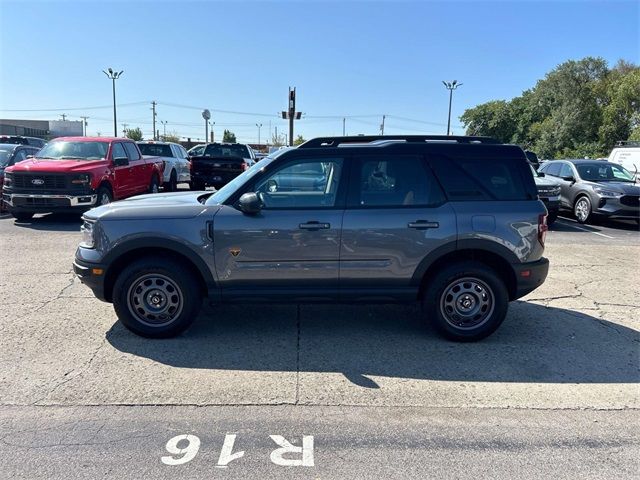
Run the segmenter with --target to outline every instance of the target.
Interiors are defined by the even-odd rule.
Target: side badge
[[[229,250],[230,254],[234,257],[236,257],[241,253],[241,249],[237,247],[231,247]]]

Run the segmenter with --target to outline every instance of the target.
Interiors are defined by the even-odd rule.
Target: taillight
[[[547,214],[543,214],[538,216],[538,239],[541,245],[544,246],[547,232],[548,231],[547,218]]]

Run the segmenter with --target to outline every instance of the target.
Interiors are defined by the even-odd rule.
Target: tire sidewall
[[[434,328],[442,335],[451,340],[466,342],[480,340],[492,334],[503,322],[507,313],[509,300],[506,286],[497,274],[490,268],[478,262],[467,262],[452,265],[442,270],[426,285],[423,300],[425,320],[429,320]],[[494,299],[494,310],[488,320],[476,328],[468,330],[459,329],[448,323],[441,311],[440,306],[441,298],[447,288],[453,281],[465,277],[474,277],[485,283],[492,292]]]
[[[577,199],[574,206],[574,210],[573,212],[575,217],[578,222],[584,224],[588,222],[592,215],[591,214],[592,205],[590,200],[588,196],[583,195]],[[579,218],[577,214],[577,205],[582,201],[586,201],[588,206],[588,213],[586,217],[587,218],[581,219]]]
[[[102,206],[112,202],[113,200],[113,196],[108,188],[102,186],[98,188],[97,195],[97,206]],[[105,193],[107,194],[109,198],[109,202],[107,203],[101,203],[102,198]]]
[[[123,270],[118,277],[114,285],[113,296],[113,305],[119,319],[126,328],[139,335],[150,338],[166,338],[175,336],[183,332],[193,323],[201,308],[202,296],[200,289],[191,272],[176,262],[167,260],[155,259],[144,259],[136,262]],[[131,286],[141,277],[150,273],[158,273],[170,278],[180,289],[183,299],[183,306],[181,314],[169,324],[156,327],[142,323],[129,311],[128,302],[128,293]]]
[[[149,193],[157,193],[159,192],[159,182],[158,177],[154,174],[152,177],[151,182],[149,188]],[[155,189],[156,191],[154,192],[154,187],[156,187]]]

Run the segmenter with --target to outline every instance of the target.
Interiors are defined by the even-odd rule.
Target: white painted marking
[[[224,442],[217,465],[217,467],[222,468],[226,468],[231,461],[235,460],[244,456],[245,451],[240,451],[232,454],[236,436],[235,434],[226,434]]]
[[[160,458],[163,464],[175,466],[187,463],[193,459],[198,453],[200,446],[200,440],[196,435],[182,434],[169,439],[166,445],[166,450],[173,455],[180,455],[184,454],[185,455],[179,458],[174,458],[174,456],[164,456]],[[178,447],[178,443],[182,441],[188,441],[187,447],[181,448]]]
[[[591,230],[581,227],[577,225],[569,224],[562,222],[558,220],[558,222],[564,225],[583,231],[591,233],[607,238],[611,239],[615,239],[617,237],[614,237]],[[565,219],[568,220],[570,219]]]
[[[274,464],[282,466],[314,466],[314,458],[313,454],[314,444],[314,440],[313,436],[303,436],[302,441],[302,446],[300,447],[293,445],[282,436],[278,435],[270,435],[270,438],[281,447],[271,452],[270,459]],[[285,459],[284,454],[299,454],[299,453],[303,454],[301,459]]]

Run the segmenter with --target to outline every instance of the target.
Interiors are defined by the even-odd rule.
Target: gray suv
[[[280,150],[247,170],[216,192],[185,192],[140,196],[91,210],[84,215],[83,240],[77,250],[73,270],[98,298],[112,303],[121,322],[135,333],[149,337],[171,337],[184,331],[197,316],[204,296],[211,303],[379,303],[420,302],[424,318],[450,340],[473,341],[490,335],[505,319],[509,302],[529,293],[543,283],[548,273],[548,261],[543,255],[547,212],[539,196],[523,149],[483,137],[408,136],[316,138],[294,149]]]

